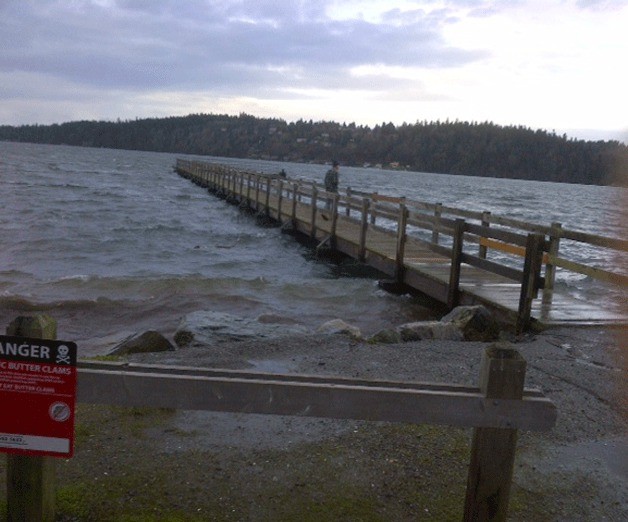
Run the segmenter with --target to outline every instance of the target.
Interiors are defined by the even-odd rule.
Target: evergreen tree
[[[139,119],[124,121],[79,121],[48,125],[0,126],[0,140],[11,141],[86,146],[301,162],[327,162],[335,158],[345,165],[382,165],[389,168],[403,168],[418,171],[576,183],[628,185],[628,146],[617,141],[588,141],[572,139],[542,130],[534,130],[521,126],[501,126],[488,122],[419,121],[398,126],[385,121],[373,127],[324,121],[317,122],[301,120],[288,123],[282,119],[256,117],[242,113],[237,116],[213,114],[193,114],[181,117]]]

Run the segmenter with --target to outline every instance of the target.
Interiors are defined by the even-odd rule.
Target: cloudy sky
[[[199,113],[250,114],[293,121],[301,118],[373,125],[380,122],[409,123],[425,120],[489,121],[551,130],[584,139],[620,139],[628,142],[628,0],[81,0],[0,0],[0,124],[56,123],[81,119],[128,119]]]

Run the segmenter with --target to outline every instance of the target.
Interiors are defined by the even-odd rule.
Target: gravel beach
[[[290,417],[107,407],[81,404],[77,417],[76,457],[58,462],[58,520],[461,520],[472,429]],[[558,406],[558,422],[550,432],[520,432],[511,496],[509,521],[621,521],[628,512],[628,488],[625,329],[557,327],[521,339],[513,344],[527,361],[526,387],[539,388]],[[396,344],[374,344],[339,335],[304,335],[265,340],[222,343],[211,348],[184,348],[176,351],[128,356],[132,362],[204,367],[241,368],[265,372],[295,373],[381,379],[477,384],[481,354],[488,344],[475,342],[427,341]]]
[[[224,315],[202,323],[206,330],[223,330],[225,314],[237,314],[231,325],[250,319],[282,329],[282,338],[254,336],[248,340],[210,341],[204,346],[121,357],[138,363],[240,369],[253,371],[476,385],[485,343],[435,340],[389,344],[311,331],[340,318],[369,335],[417,321],[438,321],[445,312],[424,297],[390,294],[377,284],[381,276],[358,262],[327,260],[277,228],[258,226],[255,218],[174,174],[175,155],[96,148],[9,143],[0,145],[7,198],[1,215],[5,235],[0,292],[0,314],[6,326],[17,316],[46,312],[57,321],[58,338],[77,342],[80,358],[106,356],[122,339],[154,329],[172,342],[189,316],[207,312]],[[55,460],[57,521],[351,521],[462,520],[473,429],[403,424],[79,404],[76,414],[74,458]],[[559,419],[551,432],[520,432],[508,513],[513,521],[628,521],[625,329],[558,327],[522,336],[514,343],[527,362],[526,387],[539,388],[556,404]],[[341,183],[353,189],[435,202],[538,224],[541,215],[582,233],[624,238],[625,203],[617,199],[617,187],[538,183],[534,181],[473,177],[346,167]],[[590,306],[625,305],[625,295],[617,284],[598,286],[593,277],[565,274],[556,281],[568,294]],[[235,168],[270,173],[286,167],[290,177],[320,181],[322,166],[231,158],[228,163]],[[623,262],[602,251],[561,241],[561,258],[625,274]],[[6,458],[0,454],[0,520],[6,509]],[[416,235],[430,242],[431,230]],[[287,335],[290,325],[306,328]],[[377,226],[389,226],[378,213]],[[503,254],[492,247],[496,263]]]

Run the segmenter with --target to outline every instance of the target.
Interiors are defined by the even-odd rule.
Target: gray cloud
[[[579,8],[586,9],[603,11],[604,10],[619,10],[623,8],[622,2],[615,0],[579,0],[575,3]]]
[[[0,71],[36,73],[85,86],[136,91],[167,89],[257,94],[287,87],[330,89],[342,87],[378,89],[377,82],[349,77],[350,67],[366,64],[380,64],[431,68],[458,66],[481,58],[484,54],[448,47],[440,35],[441,28],[450,20],[451,12],[445,9],[427,14],[419,9],[407,12],[390,10],[379,24],[358,20],[332,21],[325,16],[325,2],[228,1],[122,0],[115,2],[8,0],[0,9],[0,40],[3,50],[0,60]]]

